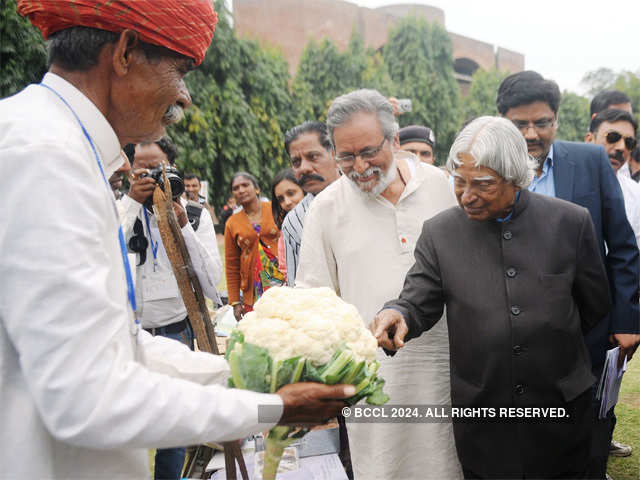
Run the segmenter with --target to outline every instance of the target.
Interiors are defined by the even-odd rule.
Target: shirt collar
[[[503,223],[509,221],[513,216],[515,209],[515,207],[520,197],[521,192],[522,191],[518,190],[515,195],[514,203],[513,207],[507,216],[503,218],[495,218],[496,222],[501,223]]]
[[[543,165],[541,177],[546,175],[549,171],[549,170],[553,168],[553,145],[551,145],[550,149],[544,162]]]
[[[620,168],[617,173],[618,176],[624,176],[630,178],[631,178],[631,173],[630,169],[629,164],[628,162],[625,162]]]
[[[94,103],[73,85],[58,75],[51,73],[47,73],[41,82],[50,87],[66,100],[77,115],[89,134],[102,160],[105,175],[107,179],[123,164],[123,160],[119,141],[112,127]]]

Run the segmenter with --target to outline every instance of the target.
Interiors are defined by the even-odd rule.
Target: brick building
[[[442,9],[426,5],[408,4],[385,6],[373,9],[363,7],[341,0],[233,0],[234,25],[240,36],[256,39],[262,43],[280,46],[290,66],[290,73],[294,75],[304,47],[311,38],[320,39],[326,37],[330,39],[342,50],[347,46],[352,31],[355,26],[364,39],[366,45],[378,49],[386,43],[388,30],[399,18],[411,14],[423,15],[428,21],[445,25],[445,15]],[[453,47],[454,69],[463,94],[467,92],[471,81],[471,76],[477,68],[488,69],[493,67],[514,73],[524,70],[524,55],[461,35],[449,32]]]

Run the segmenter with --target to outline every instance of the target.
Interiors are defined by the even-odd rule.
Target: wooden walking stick
[[[194,270],[173,206],[171,187],[163,164],[163,175],[164,191],[157,184],[153,194],[154,212],[156,216],[161,237],[187,311],[188,318],[196,337],[199,350],[219,355],[219,351],[215,333],[200,283]],[[224,442],[225,462],[227,480],[236,480],[236,460],[240,468],[243,480],[249,480],[248,475],[240,447],[239,441]],[[210,459],[211,455],[210,447],[204,446],[199,446],[194,454]]]

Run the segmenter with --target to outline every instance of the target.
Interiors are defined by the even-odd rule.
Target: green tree
[[[570,141],[584,141],[584,138],[589,128],[590,118],[590,101],[585,97],[564,90],[561,100],[558,113],[558,129],[556,134],[556,138]]]
[[[636,116],[640,115],[640,70],[635,73],[628,71],[621,72],[618,76],[614,85],[614,88],[625,92],[630,98],[632,102],[632,107]]]
[[[283,140],[283,126],[293,123],[296,115],[291,106],[288,66],[281,53],[274,50],[261,48],[256,42],[237,38],[229,22],[229,14],[222,1],[216,3],[219,21],[212,44],[202,65],[186,78],[194,105],[185,112],[185,120],[172,127],[170,133],[180,148],[179,167],[184,170],[197,172],[210,183],[210,200],[215,205],[222,205],[230,193],[229,181],[236,171],[245,170],[257,176],[263,191],[267,191],[273,174],[286,164]]]
[[[358,59],[351,65],[347,60],[347,55],[341,54],[333,42],[326,38],[319,42],[312,39],[305,47],[298,65],[295,81],[296,89],[306,90],[313,93],[311,99],[313,115],[308,120],[324,119],[330,103],[332,99],[346,91],[348,85],[353,83],[353,78],[367,66],[363,64],[363,59]]]
[[[393,95],[395,88],[387,69],[382,55],[371,48],[366,48],[361,35],[354,29],[347,47],[344,52],[340,52],[336,46],[328,38],[318,42],[312,40],[307,44],[303,52],[292,88],[296,109],[304,111],[306,116],[300,120],[325,120],[328,109],[332,100],[340,95],[359,88],[373,88],[388,96]],[[310,101],[311,110],[307,107]]]
[[[613,70],[606,68],[602,68],[589,72],[583,77],[582,83],[587,89],[588,96],[592,97],[604,90],[619,90],[625,93],[631,98],[633,110],[637,115],[640,111],[640,70],[635,72],[625,71],[614,72]]]
[[[462,118],[465,122],[479,116],[489,115],[494,116],[498,115],[496,103],[496,98],[499,85],[509,73],[492,69],[487,71],[479,69],[473,74],[473,78],[468,96],[462,99],[462,109],[463,113]]]
[[[604,90],[611,90],[616,81],[617,75],[614,71],[608,68],[600,68],[596,70],[588,72],[584,75],[581,82],[587,89],[587,94],[591,97]]]
[[[345,90],[341,93],[360,88],[368,88],[377,90],[387,97],[393,96],[395,88],[394,84],[389,74],[382,54],[371,48],[365,48],[362,36],[354,29],[350,38],[350,41],[346,50],[343,54],[343,60],[347,66],[347,72],[343,77],[343,81]]]
[[[379,52],[374,51],[370,49],[367,55],[367,68],[362,72],[361,85],[365,88],[371,88],[377,90],[387,97],[396,96],[396,87],[387,69],[383,55]]]
[[[44,41],[39,30],[31,25],[30,21],[22,17],[16,12],[16,0],[5,0],[0,7],[0,98],[12,95],[31,83],[39,82],[46,71],[46,50]]]
[[[291,86],[292,120],[292,122],[285,127],[287,129],[300,124],[308,120],[314,120],[317,118],[314,111],[314,94],[311,85],[307,82],[296,77]]]
[[[384,48],[384,57],[390,76],[396,87],[395,95],[412,99],[413,111],[400,117],[401,125],[416,124],[427,125],[435,130],[438,141],[436,151],[438,161],[445,159],[460,122],[460,99],[459,88],[454,76],[451,41],[445,29],[437,24],[430,25],[424,18],[417,15],[403,18],[389,33],[389,39]]]

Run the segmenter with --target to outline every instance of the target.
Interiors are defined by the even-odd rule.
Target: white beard
[[[361,174],[354,171],[351,171],[347,176],[349,179],[360,193],[369,198],[373,198],[377,197],[385,191],[392,182],[396,179],[397,173],[397,166],[395,157],[394,156],[392,162],[386,172],[383,172],[380,167],[371,167]],[[378,177],[364,183],[357,181],[357,179],[373,175],[374,173]]]

